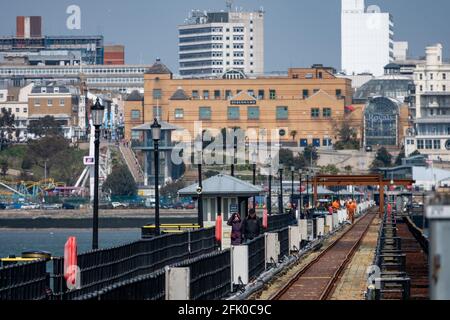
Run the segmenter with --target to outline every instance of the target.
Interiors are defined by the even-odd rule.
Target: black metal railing
[[[49,289],[49,276],[46,270],[46,261],[42,260],[29,262],[5,266],[0,269],[0,300],[43,300],[48,298],[47,290]]]
[[[278,240],[280,244],[280,253],[279,258],[280,260],[284,258],[285,256],[289,256],[289,227],[285,227],[285,228],[276,231],[274,231],[278,233]]]
[[[215,228],[206,228],[208,229],[203,229],[195,231],[189,231],[189,250],[191,259],[199,256],[213,251],[216,249],[215,232]]]
[[[277,215],[272,215],[268,216],[268,228],[264,231],[268,232],[271,232],[277,230],[279,230],[294,224],[296,223],[294,214],[281,214]]]
[[[70,291],[67,291],[63,277],[63,266],[64,262],[62,258],[54,260],[54,272],[53,291],[56,297],[70,300],[80,296],[99,291],[114,284],[133,279],[139,276],[150,274],[166,266],[189,258],[189,246],[187,233],[165,235],[148,240],[142,240],[129,244],[107,249],[92,251],[78,255],[78,267],[80,268],[81,288]]]
[[[76,300],[113,300],[117,301],[138,300],[164,300],[165,296],[165,273],[164,269],[145,276],[141,276],[106,287],[103,289],[90,294],[82,295],[74,299]]]
[[[173,267],[190,267],[190,300],[216,300],[221,299],[228,295],[231,291],[231,261],[230,250],[226,250],[208,254],[173,265]]]
[[[249,280],[253,280],[265,270],[265,237],[266,236],[262,235],[252,240],[247,243],[248,247],[248,255],[249,263],[248,261],[249,271]]]

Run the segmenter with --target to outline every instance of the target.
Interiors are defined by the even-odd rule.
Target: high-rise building
[[[124,65],[125,63],[125,47],[122,45],[105,45],[104,50],[104,64],[107,65]]]
[[[228,11],[214,12],[192,11],[191,15],[184,23],[178,27],[179,35],[179,73],[183,78],[198,77],[216,77],[230,70],[236,70],[248,74],[264,74],[264,13],[262,9],[254,12]]]
[[[381,12],[377,6],[369,6],[366,10],[364,0],[342,0],[341,40],[342,70],[349,75],[365,73],[371,73],[375,76],[381,76],[384,72],[384,66],[393,61],[394,57],[394,25],[392,15]]]

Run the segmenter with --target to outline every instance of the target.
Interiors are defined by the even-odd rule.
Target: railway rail
[[[360,218],[343,234],[319,255],[298,272],[281,290],[271,297],[271,300],[327,300],[333,293],[335,285],[353,256],[370,227],[378,212],[378,208],[373,208],[365,215]]]

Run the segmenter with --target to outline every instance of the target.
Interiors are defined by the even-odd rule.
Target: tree
[[[15,116],[9,111],[5,108],[1,108],[0,119],[0,150],[1,150],[5,149],[12,139],[12,134],[15,130]]]
[[[359,150],[360,146],[360,142],[357,138],[357,133],[355,129],[350,126],[347,122],[344,122],[340,127],[336,129],[337,131],[338,136],[339,140],[335,142],[334,146],[336,150],[346,150],[350,149],[351,150],[356,149],[354,150]]]
[[[47,136],[39,140],[29,141],[28,144],[28,154],[29,158],[33,160],[36,165],[42,168],[46,168],[49,174],[52,168],[56,164],[64,165],[65,161],[64,156],[64,152],[71,148],[68,140],[61,136],[55,136],[53,137]]]
[[[290,132],[290,135],[295,142],[295,139],[298,133],[296,130],[294,130]]]
[[[343,169],[345,170],[347,174],[351,174],[353,170],[353,167],[349,165],[348,165]]]
[[[179,190],[184,188],[185,186],[185,182],[182,180],[177,180],[162,187],[160,191],[161,195],[165,196],[169,196],[172,198],[177,198],[178,196],[178,192]]]
[[[371,171],[373,172],[377,172],[379,168],[386,167],[390,167],[392,164],[392,155],[388,152],[386,148],[383,147],[378,150],[375,158],[370,167]]]
[[[395,165],[400,166],[401,166],[403,162],[401,161],[406,157],[405,154],[405,150],[403,146],[402,149],[400,153],[398,155],[395,161]]]
[[[297,170],[305,167],[306,165],[304,158],[302,154],[295,156],[293,152],[291,150],[287,149],[280,149],[279,154],[279,158],[280,164],[286,168],[290,168],[289,169],[293,166]]]
[[[126,165],[120,165],[113,168],[112,172],[107,178],[102,188],[104,192],[109,192],[113,196],[135,196],[137,193],[137,188],[132,175]]]
[[[2,176],[5,177],[6,177],[7,173],[9,169],[9,165],[7,160],[6,159],[2,159],[0,163]]]
[[[37,137],[62,135],[62,130],[63,122],[57,120],[52,116],[46,116],[44,117],[30,122],[27,129],[30,134],[34,134]]]
[[[315,166],[319,157],[317,149],[312,145],[308,145],[304,150],[302,155],[306,166]]]
[[[335,175],[339,174],[339,169],[334,164],[330,164],[324,167],[321,167],[320,172],[322,174],[326,174]]]

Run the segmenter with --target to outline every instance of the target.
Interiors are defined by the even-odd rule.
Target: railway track
[[[271,297],[271,300],[327,300],[334,291],[335,285],[347,265],[350,261],[368,230],[377,213],[377,208],[372,208],[367,214],[363,216],[341,236],[337,239],[326,249],[297,273],[281,290]]]

